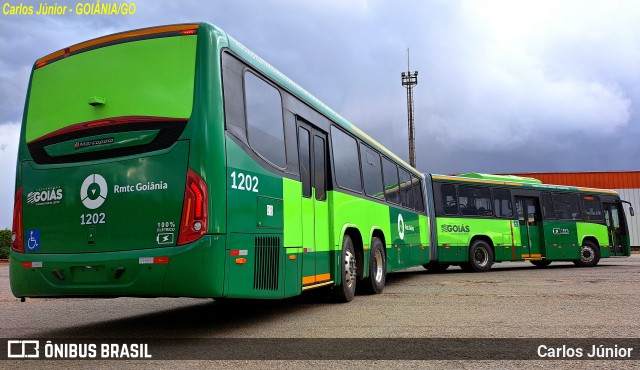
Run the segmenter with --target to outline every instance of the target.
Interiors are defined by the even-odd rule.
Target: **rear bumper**
[[[172,297],[218,297],[223,296],[225,260],[225,237],[221,235],[207,235],[193,243],[183,246],[100,253],[66,254],[26,254],[11,252],[10,265],[10,285],[15,297],[57,297],[90,296],[116,297],[120,296],[149,297],[167,296]]]

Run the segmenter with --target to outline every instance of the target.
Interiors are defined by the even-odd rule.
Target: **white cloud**
[[[8,122],[4,122],[0,124],[0,220],[0,229],[8,228],[12,228],[13,207],[15,192],[15,173],[20,130],[20,124]]]
[[[463,148],[473,144],[482,150],[504,151],[504,143],[515,145],[545,140],[552,145],[583,134],[613,135],[623,132],[631,122],[633,101],[640,98],[622,87],[633,81],[637,85],[640,81],[636,63],[632,73],[628,65],[629,55],[640,55],[640,27],[636,26],[638,18],[630,17],[629,13],[640,14],[634,4],[610,7],[609,3],[557,2],[484,1],[463,3],[459,13],[446,24],[447,29],[431,30],[447,36],[447,43],[423,45],[438,59],[428,62],[432,70],[446,72],[433,75],[427,70],[422,75],[426,77],[430,94],[437,94],[432,105],[417,104],[419,116],[428,117],[429,133],[440,138],[441,142]],[[611,70],[601,54],[606,52],[618,68]]]

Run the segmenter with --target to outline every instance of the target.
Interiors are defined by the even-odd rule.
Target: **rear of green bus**
[[[221,31],[208,24],[185,24],[136,30],[95,39],[66,48],[38,60],[33,67],[24,113],[17,167],[10,273],[11,288],[15,297],[92,296],[220,296],[223,290],[225,183],[222,90],[220,81],[219,42],[227,42]]]

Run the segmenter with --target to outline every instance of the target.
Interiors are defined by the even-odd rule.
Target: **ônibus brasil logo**
[[[87,177],[82,184],[80,191],[80,196],[83,204],[89,209],[95,209],[101,206],[106,199],[108,190],[106,180],[100,174],[92,174]]]

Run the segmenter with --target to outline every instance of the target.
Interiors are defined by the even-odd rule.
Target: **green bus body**
[[[600,258],[630,255],[630,242],[628,229],[619,197],[615,191],[540,184],[539,180],[509,176],[486,175],[472,173],[458,176],[432,175],[433,184],[437,234],[437,260],[440,265],[461,265],[464,269],[474,264],[471,248],[476,241],[485,241],[490,250],[491,261],[483,269],[488,269],[493,262],[530,260],[533,264],[545,265],[552,261],[580,261],[583,256],[585,245],[592,243],[597,249],[592,265]],[[504,214],[498,210],[497,190],[506,195],[503,203],[510,210]],[[575,203],[572,214],[562,213],[565,200]],[[473,191],[478,197],[465,196]],[[588,212],[585,201],[590,201]]]
[[[358,283],[370,277],[371,244],[375,237],[383,241],[387,272],[430,262],[429,222],[421,194],[425,194],[424,177],[214,25],[204,24],[159,27],[109,36],[73,46],[37,61],[33,68],[25,107],[17,168],[14,232],[16,240],[11,251],[10,278],[13,295],[20,297],[105,296],[172,296],[254,298],[283,298],[300,294],[303,290],[323,286],[342,286],[344,240],[353,240]],[[359,190],[344,189],[337,184],[332,143],[334,130],[394,165],[399,176],[409,176],[410,182],[386,187],[383,192],[411,203],[393,204]],[[281,97],[283,122],[276,122],[284,132],[286,155],[284,165],[275,164],[252,146],[262,139],[248,136],[242,79],[249,72],[276,90]],[[325,140],[325,174],[315,173],[310,195],[304,197],[297,142],[299,126],[311,131],[316,144]],[[315,179],[326,177],[321,194]]]
[[[620,210],[620,200],[614,192],[541,185],[537,180],[472,174],[462,177],[432,176],[419,173],[227,34],[213,25],[204,23],[157,27],[120,33],[81,43],[51,54],[37,61],[33,67],[24,113],[18,157],[10,272],[11,290],[16,297],[115,296],[176,296],[280,299],[297,295],[306,290],[328,286],[342,302],[352,300],[356,283],[375,293],[381,293],[386,272],[422,265],[430,269],[451,264],[472,265],[482,271],[494,262],[520,260],[584,260],[585,245],[597,248],[597,257],[629,256],[629,238],[623,213],[616,214],[617,230],[604,219],[543,219],[541,211],[529,221],[525,212],[498,217],[490,205],[498,189],[509,190],[507,203],[540,208],[545,194],[578,194],[592,205],[595,196],[609,216]],[[463,214],[456,202],[456,213],[445,212],[441,199],[443,186],[462,191],[465,183],[489,194],[479,214]],[[471,263],[486,256],[484,266]]]

